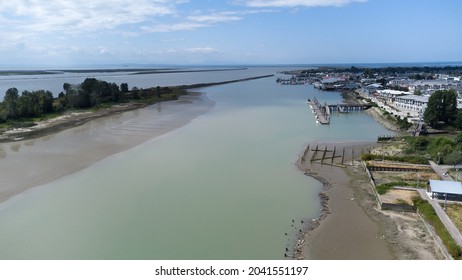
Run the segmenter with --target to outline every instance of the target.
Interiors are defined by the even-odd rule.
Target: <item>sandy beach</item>
[[[160,136],[186,124],[196,117],[206,112],[213,106],[214,102],[203,95],[198,93],[192,93],[188,95],[181,96],[179,100],[163,102],[137,109],[133,108],[123,109],[119,112],[115,112],[89,120],[77,122],[73,121],[70,125],[74,127],[63,130],[32,139],[0,143],[0,176],[2,180],[0,187],[0,202],[25,191],[30,188],[49,182],[63,176],[80,170],[104,158],[138,145],[152,138]]]
[[[308,155],[307,159],[298,165],[303,172],[320,180],[324,185],[324,189],[321,195],[325,205],[320,217],[311,223],[300,236],[303,244],[296,253],[297,258],[308,259],[378,259],[382,260],[391,259],[444,259],[438,246],[419,217],[414,213],[401,213],[379,210],[371,190],[369,180],[358,161],[351,161],[351,156],[346,164],[346,168],[338,167],[326,164],[311,163]],[[347,146],[347,152],[354,147],[358,156],[361,149],[370,149],[375,143],[324,143],[321,145],[335,146],[339,148]]]

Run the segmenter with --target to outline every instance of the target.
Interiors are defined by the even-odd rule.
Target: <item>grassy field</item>
[[[448,215],[454,223],[461,233],[462,231],[462,205],[450,204],[448,206],[447,204],[447,209],[446,211]]]

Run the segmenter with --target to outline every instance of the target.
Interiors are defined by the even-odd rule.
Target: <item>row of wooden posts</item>
[[[311,163],[315,162],[316,163],[332,165],[343,167],[345,167],[345,147],[343,147],[340,154],[335,145],[332,150],[328,150],[327,144],[323,149],[318,147],[320,146],[318,145],[313,149],[311,149],[312,153],[310,160]],[[306,160],[306,156],[307,157],[310,151],[310,145],[308,145],[303,154],[301,158],[302,165]],[[353,166],[355,155],[355,150],[352,146],[351,153],[351,163]],[[339,164],[334,163],[334,159],[338,158],[341,159]],[[365,148],[361,148],[361,156],[363,153]],[[322,153],[321,157],[319,157],[318,153]]]

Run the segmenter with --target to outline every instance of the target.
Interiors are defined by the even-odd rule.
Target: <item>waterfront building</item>
[[[393,104],[395,108],[399,110],[405,114],[406,115],[412,117],[417,117],[424,112],[428,102],[429,96],[404,95],[400,96],[397,96],[395,99]]]
[[[382,100],[384,102],[389,103],[393,103],[397,97],[408,95],[412,94],[411,93],[403,91],[394,90],[388,89],[384,89],[386,90],[378,90],[376,95],[378,99]]]
[[[337,77],[328,77],[330,78],[326,78],[321,81],[323,91],[324,90],[334,90],[344,86],[345,82],[345,79]]]
[[[462,201],[462,183],[457,181],[429,180],[429,186],[427,191],[432,199],[445,199],[449,200]]]
[[[384,88],[381,84],[375,83],[368,85],[363,87],[363,90],[366,95],[369,96],[375,93],[379,90],[383,90]]]

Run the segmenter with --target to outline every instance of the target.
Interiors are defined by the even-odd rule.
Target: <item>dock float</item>
[[[322,106],[316,98],[311,99],[308,99],[307,102],[312,110],[316,117],[316,122],[320,124],[329,124],[330,122],[330,110],[329,106]]]

